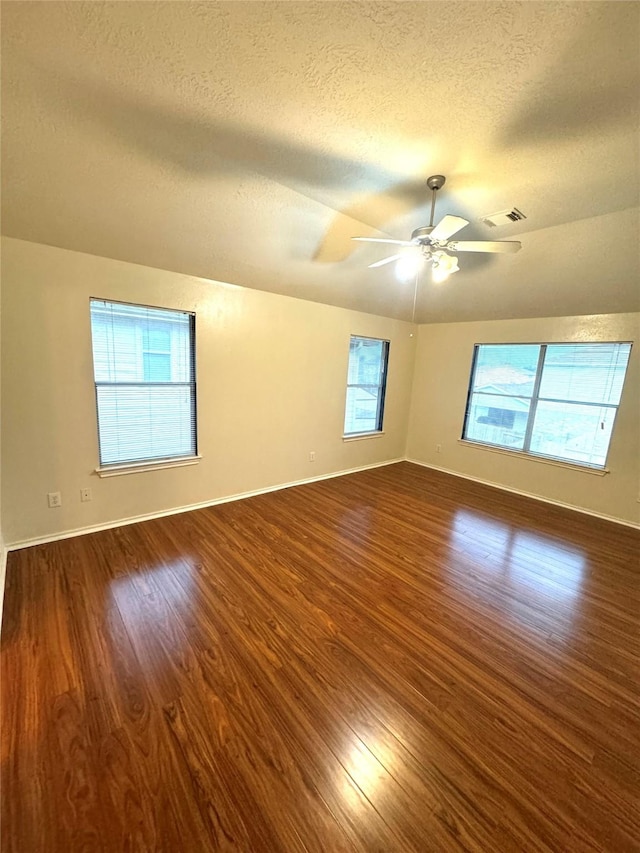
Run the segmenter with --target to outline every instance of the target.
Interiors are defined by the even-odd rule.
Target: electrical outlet
[[[310,451],[309,456],[309,461],[315,461],[315,451]]]
[[[436,444],[436,452],[439,453],[440,453],[442,449],[442,445],[440,444]]]
[[[53,492],[47,494],[49,508],[53,508],[60,507],[62,504],[61,492]]]
[[[87,502],[92,500],[92,493],[91,488],[84,488],[80,490],[80,498],[81,502]]]

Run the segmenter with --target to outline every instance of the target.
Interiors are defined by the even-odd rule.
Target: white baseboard
[[[403,457],[299,480],[226,496],[206,501],[141,515],[118,519],[110,522],[68,530],[42,537],[37,537],[8,544],[5,549],[5,562],[6,552],[48,543],[141,522],[160,518],[226,503],[285,489],[292,487],[320,481],[405,461]]]
[[[6,577],[7,555],[8,550],[5,546],[0,536],[0,630],[1,630],[3,610],[4,593]]]
[[[587,515],[640,530],[640,523],[634,522],[604,514],[571,504],[551,499],[532,493],[506,486],[502,484],[476,477],[407,457],[405,461],[427,468],[435,470],[478,483],[548,504],[571,510]]]
[[[235,501],[292,487],[320,481],[393,464],[404,461],[529,498],[548,504],[571,510],[636,529],[640,529],[640,524],[593,511],[567,503],[550,499],[491,481],[469,475],[407,457],[402,457],[386,461],[330,473],[222,497],[211,500],[173,508],[166,510],[118,519],[106,523],[68,530],[42,537],[36,537],[7,544],[2,550],[0,556],[0,621],[6,566],[7,552],[24,548],[97,532],[118,527],[160,518]]]

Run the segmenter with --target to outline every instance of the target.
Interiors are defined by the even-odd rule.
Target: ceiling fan
[[[446,180],[444,175],[434,175],[427,179],[426,184],[433,193],[431,207],[430,224],[416,229],[412,232],[410,240],[400,240],[381,238],[355,237],[351,238],[357,241],[389,244],[416,249],[420,252],[400,252],[373,263],[368,267],[375,268],[395,261],[399,261],[400,273],[406,276],[417,272],[423,262],[432,262],[434,281],[444,281],[450,274],[459,271],[458,258],[448,253],[467,252],[500,253],[513,253],[520,250],[522,244],[517,241],[459,241],[449,239],[470,223],[466,219],[453,215],[445,215],[436,226],[433,223],[437,190],[442,188]]]

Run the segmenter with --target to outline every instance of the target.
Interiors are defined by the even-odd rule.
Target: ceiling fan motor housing
[[[433,190],[437,190],[441,189],[445,182],[446,178],[442,175],[433,175],[428,178],[426,182],[429,189]]]
[[[424,226],[414,230],[411,235],[411,240],[420,243],[428,242],[431,233],[434,229],[434,226]]]

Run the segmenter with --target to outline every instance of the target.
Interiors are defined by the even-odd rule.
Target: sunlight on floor
[[[472,594],[474,601],[484,602],[519,624],[535,633],[547,634],[552,631],[562,636],[571,633],[573,624],[582,607],[583,589],[588,565],[583,551],[575,546],[532,530],[521,530],[476,511],[461,509],[455,512],[450,543],[450,549],[463,557],[454,563],[456,577],[464,579],[464,592]]]

